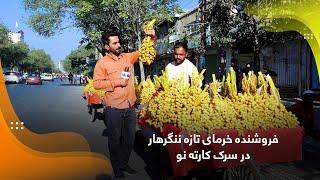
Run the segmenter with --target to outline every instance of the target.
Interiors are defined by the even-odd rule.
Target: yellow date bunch
[[[162,76],[155,77],[153,81],[148,81],[148,87],[151,87],[149,91],[156,92],[157,96],[150,96],[148,90],[145,95],[140,94],[140,98],[144,98],[145,106],[139,114],[139,118],[147,118],[146,123],[161,130],[166,123],[172,124],[181,129],[196,133],[203,132],[211,133],[216,129],[236,129],[241,136],[246,130],[281,128],[293,128],[299,125],[297,118],[292,113],[287,111],[285,107],[280,101],[279,94],[273,83],[271,78],[258,72],[258,78],[252,71],[246,76],[244,75],[242,81],[242,92],[237,92],[235,76],[235,71],[231,68],[227,76],[223,82],[219,82],[213,74],[213,82],[200,89],[198,81],[203,79],[203,73],[193,74],[190,85],[181,84],[182,79],[170,81],[164,78],[168,74],[165,70]]]
[[[143,39],[142,44],[139,50],[139,54],[140,54],[139,58],[142,63],[149,65],[152,63],[156,56],[156,49],[155,49],[153,40],[149,37],[151,36],[148,36]],[[154,25],[156,21],[155,19],[152,20],[148,22],[145,22],[143,27],[144,31],[151,30],[154,28]]]
[[[156,91],[156,89],[155,85],[152,81],[149,75],[148,77],[139,84],[137,84],[136,89],[136,93],[139,98],[137,100],[138,104],[139,103],[144,105],[149,103],[148,102],[153,96]]]
[[[139,57],[140,61],[144,63],[145,64],[149,65],[153,62],[155,57],[156,57],[156,51],[154,47],[154,43],[149,36],[148,36],[143,39],[141,49],[140,47],[139,52],[140,56]]]
[[[104,100],[105,92],[104,90],[96,90],[93,86],[93,80],[89,78],[88,81],[87,85],[84,87],[83,92],[84,93],[88,93],[97,94],[101,100]]]

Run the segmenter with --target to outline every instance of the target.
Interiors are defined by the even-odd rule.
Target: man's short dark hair
[[[187,52],[188,52],[188,47],[187,43],[181,42],[177,42],[174,46],[174,50],[178,48],[182,48],[181,47]]]
[[[106,32],[102,34],[101,40],[104,46],[105,45],[109,45],[110,41],[109,37],[114,36],[118,36],[116,37],[120,38],[120,36],[117,32],[113,31],[111,32]]]

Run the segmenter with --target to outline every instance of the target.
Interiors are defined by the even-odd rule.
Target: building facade
[[[9,32],[9,38],[11,41],[11,42],[15,44],[16,43],[21,42],[19,41],[24,41],[24,32],[21,30],[17,32]]]

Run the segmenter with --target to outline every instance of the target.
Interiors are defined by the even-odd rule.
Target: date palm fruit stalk
[[[139,118],[147,118],[146,123],[163,131],[164,124],[169,123],[177,127],[190,132],[204,132],[211,133],[216,129],[236,129],[240,136],[247,130],[281,128],[293,128],[299,125],[296,116],[286,110],[285,106],[281,103],[279,94],[271,78],[258,72],[258,77],[251,71],[248,76],[244,75],[242,81],[242,92],[237,92],[236,83],[236,78],[234,70],[230,69],[226,79],[225,78],[219,83],[214,74],[212,77],[212,83],[205,85],[203,90],[199,86],[199,81],[203,79],[203,73],[194,73],[191,78],[191,85],[186,85],[183,83],[183,76],[173,80],[168,81],[168,73],[166,68],[161,76],[156,76],[153,82],[154,86],[150,83],[140,87],[150,89],[145,91],[140,91],[146,95],[140,95],[140,98],[144,99],[145,106],[139,114]],[[155,90],[157,95],[151,97],[150,94]],[[218,89],[225,89],[225,93],[219,93]],[[209,96],[209,91],[214,95]]]
[[[143,39],[142,44],[139,50],[138,50],[140,55],[139,58],[142,63],[149,65],[153,62],[156,56],[156,50],[154,46],[155,46],[153,40],[151,39],[152,38],[148,36]],[[156,19],[154,19],[148,22],[145,22],[143,26],[144,31],[151,30],[154,28],[154,25],[156,21]]]

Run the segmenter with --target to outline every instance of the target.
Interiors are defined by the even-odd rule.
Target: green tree
[[[67,59],[66,59],[62,61],[63,65],[62,63],[64,71],[69,72],[73,71],[72,70],[71,64],[71,60]]]
[[[9,44],[10,43],[8,35],[9,32],[6,26],[1,23],[0,24],[0,57],[1,65],[4,66],[4,62],[3,55],[5,51],[4,50]]]
[[[8,35],[9,31],[4,25],[0,24],[0,54],[2,61],[2,65],[5,67],[9,67],[11,70],[13,67],[17,67],[20,71],[46,71],[48,72],[52,70],[53,66],[53,64],[50,55],[46,54],[44,50],[39,49],[35,49],[30,51],[29,47],[26,43],[21,41],[17,43],[12,43],[10,40]]]
[[[9,31],[6,26],[1,23],[0,24],[0,49],[6,47],[9,43],[10,42],[9,39],[8,35]]]
[[[81,45],[78,49],[71,52],[70,53],[65,59],[63,62],[63,66],[65,71],[69,71],[74,72],[83,71],[85,68],[86,60],[89,59],[94,59],[95,57],[95,53],[94,49],[87,46]]]
[[[248,48],[253,52],[254,58],[254,69],[259,71],[260,67],[259,54],[260,50],[264,45],[273,43],[278,42],[282,42],[286,40],[300,38],[302,37],[296,34],[298,33],[289,32],[283,33],[276,33],[268,32],[265,28],[272,29],[277,26],[278,21],[274,21],[273,19],[260,19],[256,16],[245,11],[245,9],[248,5],[259,4],[260,1],[250,0],[215,0],[208,2],[206,13],[208,25],[210,25],[210,35],[212,38],[212,43],[218,45],[221,51],[223,51],[225,47],[229,46],[232,44],[240,46],[244,46]],[[272,8],[275,8],[273,1],[265,1],[266,7],[268,7],[262,10],[267,12],[272,14]],[[290,19],[282,19],[280,23],[283,24],[290,23]],[[259,5],[253,10],[260,11]],[[283,8],[282,11],[288,11],[288,9]]]
[[[28,55],[28,62],[27,60],[28,71],[48,72],[51,72],[53,69],[54,65],[51,58],[49,54],[47,54],[44,50],[40,49],[34,49],[30,51]]]
[[[112,29],[116,29],[121,33],[124,44],[131,44],[131,46],[123,46],[127,52],[131,47],[136,48],[140,46],[141,42],[141,34],[144,21],[157,17],[159,23],[165,20],[172,20],[175,14],[181,12],[181,8],[176,4],[177,0],[156,1],[142,0],[125,0],[121,1],[109,0],[57,0],[24,0],[24,5],[26,9],[30,11],[29,24],[38,33],[45,36],[50,36],[62,29],[62,21],[63,17],[70,17],[75,26],[79,28],[84,32],[85,36],[82,40],[82,42],[86,42],[97,49],[104,55],[104,49],[100,41],[100,37],[102,32]],[[144,68],[140,66],[142,70]]]
[[[8,46],[1,49],[1,53],[3,64],[3,66],[8,67],[10,67],[11,70],[13,67],[22,68],[23,63],[26,59],[28,56],[29,48],[27,44],[23,42],[19,42],[14,44],[9,44]]]

